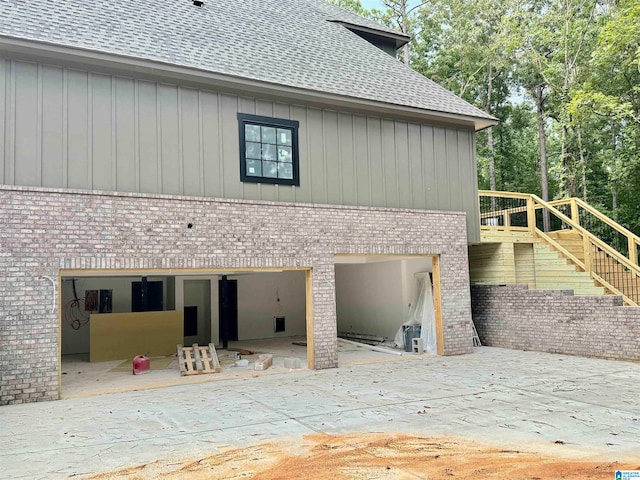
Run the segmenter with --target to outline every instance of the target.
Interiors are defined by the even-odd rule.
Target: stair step
[[[545,285],[552,285],[561,287],[575,288],[585,286],[592,287],[590,286],[595,286],[595,281],[589,278],[582,279],[578,278],[563,277],[559,278],[547,277],[548,278],[540,277],[536,277],[536,284],[540,286]]]
[[[580,279],[582,278],[591,279],[590,275],[589,275],[584,272],[578,271],[574,269],[569,270],[557,269],[536,269],[535,276],[539,278],[559,278]]]
[[[547,262],[559,264],[564,264],[568,263],[568,260],[556,254],[552,255],[548,254],[543,254],[545,255],[536,255],[535,259],[536,263],[543,262]]]
[[[535,282],[539,285],[554,285],[571,287],[574,286],[581,286],[585,285],[590,286],[595,286],[595,280],[588,278],[578,278],[564,277],[560,278],[546,277],[537,277]]]
[[[536,271],[542,271],[549,270],[561,272],[568,272],[577,271],[575,266],[565,262],[536,262],[535,267]]]
[[[600,287],[591,287],[571,288],[568,286],[564,285],[561,287],[536,286],[536,290],[554,290],[573,291],[574,295],[586,295],[603,296],[606,294],[604,288]]]
[[[540,251],[534,252],[535,258],[538,259],[551,258],[555,259],[556,258],[562,259],[565,257],[560,256],[559,252],[553,251],[548,251],[544,250],[546,251]]]

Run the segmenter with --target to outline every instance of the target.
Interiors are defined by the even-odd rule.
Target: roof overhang
[[[194,88],[207,89],[243,96],[251,94],[285,102],[296,102],[318,108],[333,108],[356,113],[398,117],[417,122],[472,128],[477,131],[490,127],[498,123],[497,119],[462,115],[394,104],[272,83],[260,80],[218,73],[205,70],[158,61],[125,56],[68,46],[0,36],[0,57],[5,57],[47,64],[61,65],[69,68],[88,69],[94,72],[168,83],[177,83]]]
[[[342,25],[349,30],[366,33],[387,40],[394,41],[397,50],[406,44],[411,40],[411,36],[398,32],[390,32],[385,30],[381,30],[351,23],[339,20],[330,20],[335,23]]]

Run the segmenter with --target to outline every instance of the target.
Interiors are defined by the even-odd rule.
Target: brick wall
[[[58,358],[59,326],[58,307],[52,312],[52,284],[37,277],[47,275],[57,279],[61,269],[179,269],[311,267],[313,285],[314,349],[316,368],[328,368],[337,366],[336,317],[334,298],[334,254],[435,254],[441,256],[442,305],[445,355],[461,354],[470,352],[470,326],[471,312],[468,273],[465,214],[456,212],[429,211],[282,203],[133,194],[121,194],[19,187],[0,187],[0,217],[3,221],[0,239],[0,404],[56,399],[58,395]]]
[[[483,345],[516,349],[625,360],[640,360],[640,307],[623,307],[621,297],[609,296],[574,296],[571,291],[530,290],[525,286],[473,285],[471,289],[473,319]]]

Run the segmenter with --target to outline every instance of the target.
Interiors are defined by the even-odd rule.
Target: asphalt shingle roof
[[[480,118],[491,118],[486,114],[367,42],[335,21],[341,21],[392,32],[384,27],[320,0],[205,0],[204,6],[198,7],[188,0],[0,0],[0,36],[47,43],[160,62],[288,86],[408,107]]]

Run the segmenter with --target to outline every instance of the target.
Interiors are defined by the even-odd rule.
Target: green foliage
[[[361,4],[360,0],[331,0],[330,3],[340,7],[354,12],[360,15],[369,16],[368,10],[364,9]]]
[[[423,3],[403,17],[398,13],[407,12],[407,0],[383,0],[385,8],[365,12],[358,0],[333,0],[338,4],[412,35],[411,67],[501,120],[490,132],[479,132],[477,138],[478,180],[481,188],[489,188],[489,164],[494,163],[496,189],[541,193],[539,120],[546,143],[549,198],[560,198],[570,193],[583,197],[639,234],[640,218],[637,207],[640,203],[640,0],[432,0]]]

